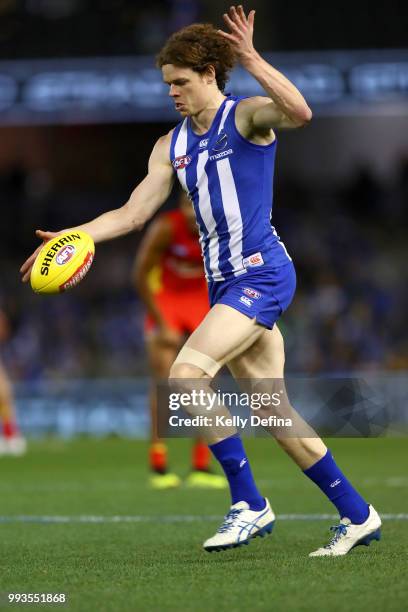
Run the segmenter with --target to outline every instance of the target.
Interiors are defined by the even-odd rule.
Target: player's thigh
[[[204,354],[220,364],[223,364],[231,359],[236,355],[246,350],[248,346],[252,345],[264,332],[265,328],[256,323],[256,320],[248,317],[231,307],[223,304],[217,304],[212,307],[196,330],[191,335],[184,346]]]
[[[266,329],[264,331],[255,342],[239,355],[228,361],[227,365],[234,378],[245,379],[260,379],[264,378],[273,379],[282,379],[284,375],[284,363],[285,359],[283,338],[276,324],[275,324],[272,330]]]

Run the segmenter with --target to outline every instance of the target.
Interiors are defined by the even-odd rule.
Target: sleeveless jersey
[[[176,209],[162,214],[170,222],[172,237],[168,248],[164,253],[160,263],[159,278],[154,280],[158,291],[160,289],[179,292],[199,290],[205,288],[206,284],[202,267],[202,257],[198,237],[192,233],[187,223],[186,218],[180,209]],[[197,275],[197,268],[201,270],[201,274]]]
[[[273,188],[273,178],[276,144],[276,140],[269,145],[257,145],[245,139],[238,131],[235,124],[235,109],[242,97],[228,96],[219,109],[207,133],[198,135],[193,131],[188,117],[178,124],[173,132],[170,152],[171,162],[181,185],[192,201],[199,227],[201,249],[208,281],[223,281],[244,274],[252,268],[264,265],[279,267],[289,262],[290,258],[271,223]]]

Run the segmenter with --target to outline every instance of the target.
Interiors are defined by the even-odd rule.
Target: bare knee
[[[204,398],[208,394],[210,387],[211,379],[203,370],[198,367],[188,363],[177,362],[171,367],[169,378],[169,388],[172,394],[184,396],[183,404],[183,408],[189,415],[194,416],[205,413],[206,409],[205,400],[199,400],[198,403],[193,398],[197,397],[197,393],[204,392]],[[189,395],[190,401],[187,400]]]
[[[207,384],[210,380],[204,371],[197,367],[189,363],[185,363],[175,362],[171,367],[169,377],[169,387],[173,393],[191,393],[204,385],[206,389]]]
[[[177,362],[172,365],[170,369],[169,378],[170,382],[175,379],[177,380],[188,379],[199,379],[206,378],[207,374],[200,368],[194,365],[187,363],[183,363]]]

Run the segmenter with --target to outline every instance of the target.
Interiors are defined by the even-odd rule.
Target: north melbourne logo
[[[212,149],[212,150],[216,152],[221,151],[227,146],[228,142],[228,138],[227,134],[223,131],[222,131],[219,136],[215,144]]]

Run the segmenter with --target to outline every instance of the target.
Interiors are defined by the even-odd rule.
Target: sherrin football
[[[84,278],[92,264],[95,250],[95,246],[92,237],[83,231],[73,230],[59,235],[48,242],[42,247],[36,258],[32,268],[30,280],[33,291],[40,294],[54,294],[61,293],[74,287]]]

